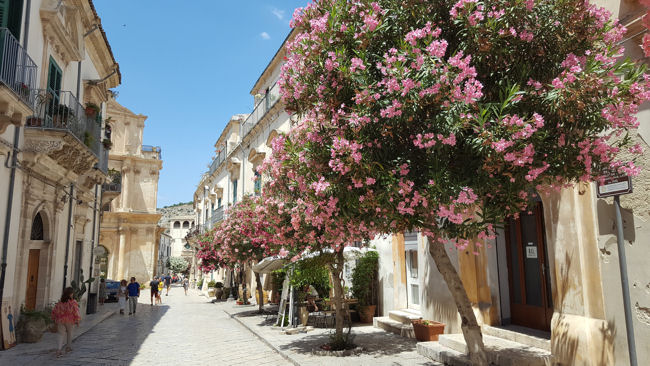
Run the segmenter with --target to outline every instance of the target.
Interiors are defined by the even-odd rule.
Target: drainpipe
[[[11,168],[8,194],[7,209],[5,219],[5,228],[3,237],[2,252],[2,260],[0,266],[0,303],[2,302],[4,294],[4,287],[6,275],[7,260],[7,256],[11,221],[15,181],[18,147],[20,136],[20,127],[16,126],[14,129],[14,141],[11,154]],[[7,159],[9,159],[8,155]]]
[[[81,103],[80,96],[80,91],[81,77],[82,61],[79,61],[78,64],[77,76],[76,95],[77,100]]]
[[[90,257],[89,276],[89,280],[93,275],[93,269],[94,253],[96,234],[96,229],[97,207],[97,200],[98,186],[96,183],[95,188],[94,196],[93,215],[93,224],[92,231],[91,248]],[[86,314],[89,314],[91,306],[90,301],[90,297],[89,295],[87,305]],[[88,292],[90,296],[90,288],[91,284],[89,284],[89,290]]]
[[[65,256],[64,271],[63,286],[63,290],[65,290],[67,283],[67,275],[68,267],[69,251],[70,241],[72,222],[72,209],[73,201],[74,185],[72,182],[70,185],[69,202],[68,223],[66,235],[66,245]]]

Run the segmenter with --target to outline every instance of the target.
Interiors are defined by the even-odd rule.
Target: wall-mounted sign
[[[537,249],[537,247],[535,246],[527,246],[526,249],[526,258],[529,259],[533,259],[538,258]]]
[[[631,178],[628,176],[620,174],[616,172],[608,172],[604,181],[597,183],[597,198],[603,198],[617,195],[628,194],[633,192]]]

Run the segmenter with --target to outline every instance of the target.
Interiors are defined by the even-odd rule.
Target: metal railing
[[[99,158],[100,141],[101,133],[101,123],[97,122],[94,118],[88,118],[85,113],[85,108],[80,104],[75,96],[69,91],[37,90],[34,110],[35,115],[27,118],[26,127],[53,130],[59,130],[70,133],[78,139],[80,143],[85,144],[95,156]]]
[[[209,171],[209,175],[212,175],[220,165],[226,159],[227,155],[227,147],[223,146],[216,157],[215,157],[210,165]]]
[[[96,166],[99,170],[106,174],[107,174],[108,170],[109,153],[109,149],[105,148],[102,144],[100,147],[99,161]]]
[[[106,192],[115,192],[120,193],[121,191],[121,182],[122,178],[121,173],[115,170],[112,169],[107,172],[110,181],[102,185],[102,189]]]
[[[153,153],[155,159],[156,158],[161,161],[161,146],[144,145],[142,147],[142,152],[145,153]]]
[[[213,228],[215,224],[224,219],[224,207],[222,206],[212,211],[211,221]]]
[[[252,112],[243,123],[240,128],[240,139],[243,140],[244,138],[250,131],[264,116],[275,104],[280,98],[279,84],[276,82],[269,90],[267,94],[257,104]]]
[[[6,28],[0,28],[0,82],[4,84],[18,95],[17,96],[33,109],[35,95],[34,91],[37,84],[37,79],[38,67],[10,31]]]

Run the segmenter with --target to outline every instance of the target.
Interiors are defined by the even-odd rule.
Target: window
[[[222,198],[218,198],[217,204],[217,208],[221,208],[222,206]]]
[[[30,240],[44,240],[44,229],[42,217],[40,213],[37,213],[33,220],[31,232],[30,236]]]
[[[256,196],[261,194],[262,181],[261,176],[259,172],[255,171],[254,186],[254,192]]]
[[[189,227],[189,223],[190,222],[187,221],[183,222],[183,227],[184,229],[188,229]]]
[[[23,0],[0,0],[0,27],[4,27],[8,28],[12,35],[18,40],[20,40],[20,34],[22,22],[22,18]]]
[[[236,203],[237,201],[237,192],[238,180],[233,180],[233,203]]]
[[[179,221],[175,221],[177,222],[174,222],[174,229],[180,229],[181,227],[181,225]]]

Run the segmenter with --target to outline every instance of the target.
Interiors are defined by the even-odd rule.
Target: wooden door
[[[34,310],[36,306],[36,299],[38,283],[39,262],[40,254],[40,249],[30,249],[29,252],[28,262],[27,285],[26,297],[25,302],[25,306],[27,310]]]
[[[510,219],[506,229],[506,234],[510,296],[511,321],[514,324],[546,331],[550,331],[550,324],[553,312],[546,247],[544,235],[544,227],[542,206],[540,201],[530,212],[521,212],[518,219]]]

